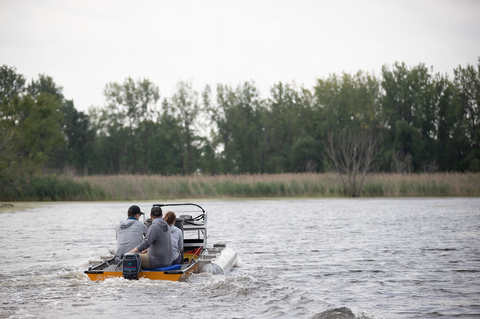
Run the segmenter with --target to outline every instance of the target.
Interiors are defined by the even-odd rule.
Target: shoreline
[[[53,175],[36,176],[28,180],[24,180],[16,186],[17,192],[12,195],[0,198],[0,202],[57,202],[61,201],[74,202],[97,201],[101,202],[116,201],[177,201],[181,199],[204,200],[299,198],[353,198],[346,195],[345,187],[338,174],[328,173],[295,174],[283,173],[284,174],[242,175],[226,175],[208,176],[204,175],[178,176],[146,175],[75,176],[69,175]],[[368,174],[364,181],[360,198],[473,197],[480,197],[480,173],[392,174]]]

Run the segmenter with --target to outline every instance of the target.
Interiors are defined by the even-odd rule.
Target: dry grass
[[[104,190],[105,194],[105,200],[143,200],[189,198],[217,198],[240,197],[341,197],[345,196],[343,185],[338,175],[331,173],[323,174],[294,174],[194,176],[127,175],[101,176],[70,177],[76,181],[87,182]],[[428,196],[480,196],[480,173],[438,173],[436,174],[375,174],[366,176],[362,193],[363,197],[405,197]]]
[[[380,174],[370,175],[366,181],[363,192],[368,196],[403,197],[428,196],[480,196],[480,173],[437,173],[433,174]]]

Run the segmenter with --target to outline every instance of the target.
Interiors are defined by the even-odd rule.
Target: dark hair
[[[129,208],[127,212],[128,217],[131,217],[136,215],[137,214],[143,214],[140,209],[137,205],[134,205],[130,207]]]
[[[164,219],[167,224],[170,225],[174,224],[175,220],[176,220],[176,216],[174,212],[170,211],[166,213]]]

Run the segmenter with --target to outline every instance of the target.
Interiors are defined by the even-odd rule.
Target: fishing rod
[[[194,257],[198,254],[199,256],[199,254],[203,249],[203,247],[198,247],[195,251],[195,252],[190,260],[190,264],[194,261]]]

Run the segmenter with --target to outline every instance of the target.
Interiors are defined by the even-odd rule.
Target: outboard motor
[[[123,259],[123,277],[130,280],[133,279],[138,280],[141,264],[140,257],[138,253],[130,252],[124,254]]]

